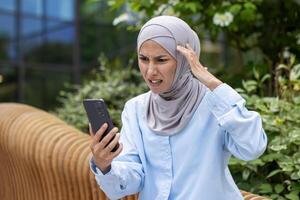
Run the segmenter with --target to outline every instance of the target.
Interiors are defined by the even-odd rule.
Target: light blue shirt
[[[257,112],[248,111],[245,106],[245,101],[236,91],[226,84],[222,84],[211,92],[208,88],[202,101],[187,126],[177,134],[170,136],[157,135],[148,128],[146,121],[146,113],[145,100],[149,92],[136,97],[128,101],[125,106],[122,115],[123,126],[121,130],[121,141],[124,146],[123,152],[113,160],[110,171],[104,174],[98,169],[92,159],[90,163],[91,169],[95,175],[96,180],[100,187],[110,199],[116,199],[139,192],[139,199],[146,200],[199,200],[238,200],[243,199],[239,190],[233,180],[227,165],[231,155],[243,160],[254,160],[263,153],[267,144],[267,138],[262,126],[261,118]]]

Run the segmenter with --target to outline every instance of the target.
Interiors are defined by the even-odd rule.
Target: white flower
[[[122,22],[127,22],[131,20],[131,16],[127,13],[124,13],[120,15],[113,20],[113,25],[115,26]]]
[[[229,26],[232,22],[234,17],[231,12],[227,12],[223,13],[215,13],[215,14],[213,18],[213,23],[218,26],[224,27],[225,26]]]

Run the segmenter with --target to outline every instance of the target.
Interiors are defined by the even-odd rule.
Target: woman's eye
[[[145,57],[139,57],[139,59],[143,61],[147,61],[149,59]]]
[[[166,62],[168,60],[166,59],[159,59],[156,61],[161,62]]]

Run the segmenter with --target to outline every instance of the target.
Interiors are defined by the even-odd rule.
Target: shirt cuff
[[[246,102],[245,101],[235,90],[228,85],[224,83],[217,87],[212,91],[208,91],[207,100],[208,106],[209,108],[217,119],[219,119],[227,113],[233,108],[237,105],[242,105]]]
[[[95,163],[92,157],[89,162],[90,163],[90,167],[91,171],[95,174],[93,175],[98,175],[102,176],[109,175],[111,171],[111,168],[105,173],[100,170]]]

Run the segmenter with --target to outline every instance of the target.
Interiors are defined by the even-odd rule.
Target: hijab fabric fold
[[[206,90],[206,87],[192,75],[189,64],[183,55],[176,50],[176,45],[181,45],[185,46],[188,43],[194,50],[199,58],[200,54],[200,42],[197,35],[189,26],[189,25],[179,18],[171,16],[161,16],[150,19],[140,30],[137,41],[137,50],[139,51],[142,44],[148,40],[152,40],[156,42],[166,50],[176,59],[177,63],[175,76],[170,89],[164,93],[158,94],[151,92],[147,99],[146,106],[146,119],[148,127],[157,134],[161,135],[170,136],[178,133],[188,124],[203,98]]]

